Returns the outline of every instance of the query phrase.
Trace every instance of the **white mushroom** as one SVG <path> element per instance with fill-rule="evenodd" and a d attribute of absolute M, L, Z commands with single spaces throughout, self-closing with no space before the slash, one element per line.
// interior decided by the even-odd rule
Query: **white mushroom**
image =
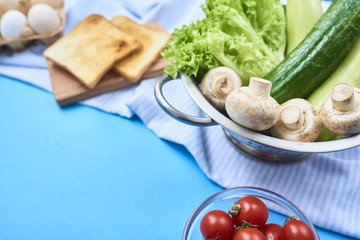
<path fill-rule="evenodd" d="M 221 110 L 225 110 L 225 100 L 228 94 L 233 90 L 241 87 L 242 83 L 240 78 L 235 71 L 227 67 L 217 67 L 210 70 L 203 78 L 200 85 L 200 89 L 202 93 L 209 102 L 216 108 Z"/>
<path fill-rule="evenodd" d="M 235 122 L 245 127 L 255 130 L 260 131 L 268 129 L 272 127 L 277 121 L 279 117 L 279 105 L 276 100 L 271 97 L 270 94 L 272 84 L 270 81 L 259 78 L 252 77 L 248 87 L 240 87 L 239 89 L 235 89 L 227 96 L 225 107 L 228 114 L 231 119 Z"/>
<path fill-rule="evenodd" d="M 304 99 L 296 98 L 287 101 L 280 106 L 280 114 L 278 122 L 271 128 L 271 135 L 277 138 L 279 138 L 292 141 L 309 142 L 315 141 L 321 132 L 322 128 L 322 124 L 315 108 L 307 101 Z"/>
<path fill-rule="evenodd" d="M 54 8 L 57 8 L 61 6 L 62 2 L 61 0 L 32 0 L 31 3 L 32 5 L 36 4 L 41 3 L 49 5 Z"/>
<path fill-rule="evenodd" d="M 26 25 L 27 24 L 26 17 L 23 13 L 17 10 L 9 10 L 2 16 L 1 21 L 0 27 L 1 35 L 4 38 L 16 38 L 20 36 L 21 36 L 22 32 Z"/>
<path fill-rule="evenodd" d="M 28 20 L 31 27 L 38 33 L 48 33 L 53 31 L 59 27 L 60 25 L 60 17 L 56 11 L 51 6 L 44 4 L 35 4 L 29 9 L 28 14 Z"/>
<path fill-rule="evenodd" d="M 334 86 L 330 95 L 324 102 L 321 108 L 320 113 L 321 119 L 325 127 L 331 131 L 337 134 L 355 134 L 360 133 L 360 89 L 351 86 L 347 84 L 342 84 L 342 83 Z"/>

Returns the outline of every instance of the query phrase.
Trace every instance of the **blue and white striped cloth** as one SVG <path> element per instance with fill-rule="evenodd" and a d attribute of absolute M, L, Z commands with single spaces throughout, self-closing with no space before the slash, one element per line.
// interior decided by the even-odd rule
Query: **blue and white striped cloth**
<path fill-rule="evenodd" d="M 359 147 L 349 150 L 340 152 L 316 155 L 305 161 L 289 165 L 270 165 L 249 159 L 234 148 L 224 135 L 220 126 L 216 126 L 203 128 L 185 125 L 171 118 L 160 109 L 154 97 L 153 90 L 156 79 L 149 79 L 137 85 L 102 95 L 82 102 L 82 104 L 97 108 L 129 118 L 135 114 L 139 116 L 147 127 L 161 138 L 184 145 L 192 154 L 200 167 L 208 177 L 225 188 L 236 186 L 253 186 L 262 187 L 277 192 L 292 201 L 302 209 L 315 225 L 353 237 L 360 238 L 360 151 Z M 159 21 L 170 33 L 175 28 L 187 24 L 196 19 L 203 17 L 203 13 L 199 7 L 202 1 L 188 0 L 110 0 L 106 1 L 66 0 L 67 20 L 65 32 L 69 31 L 74 25 L 89 14 L 94 13 L 102 14 L 109 19 L 118 14 L 124 14 L 143 24 L 150 21 Z M 46 48 L 39 43 L 23 52 L 14 54 L 4 50 L 0 55 L 0 74 L 16 78 L 51 92 L 51 84 L 42 51 Z M 184 89 L 180 81 L 172 81 L 164 86 L 164 91 L 169 101 L 177 108 L 187 113 L 199 116 L 203 114 L 190 98 Z"/>

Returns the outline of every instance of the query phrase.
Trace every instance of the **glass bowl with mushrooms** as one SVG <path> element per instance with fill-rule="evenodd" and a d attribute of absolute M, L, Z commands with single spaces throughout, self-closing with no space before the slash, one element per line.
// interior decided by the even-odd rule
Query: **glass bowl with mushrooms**
<path fill-rule="evenodd" d="M 339 133 L 346 134 L 340 139 L 329 141 L 314 142 L 319 135 L 324 125 L 330 128 L 331 124 L 322 119 L 330 115 L 347 119 L 351 113 L 360 107 L 360 90 L 345 84 L 336 85 L 327 100 L 329 104 L 324 104 L 324 108 L 319 114 L 309 102 L 303 99 L 291 99 L 280 105 L 270 95 L 271 83 L 264 79 L 252 77 L 248 86 L 241 86 L 236 77 L 233 83 L 228 82 L 232 77 L 232 72 L 224 73 L 224 69 L 220 69 L 218 77 L 211 76 L 215 83 L 211 84 L 201 81 L 208 86 L 208 90 L 204 91 L 202 86 L 196 79 L 185 74 L 180 74 L 181 80 L 192 99 L 208 117 L 198 117 L 189 115 L 173 107 L 165 98 L 162 90 L 165 83 L 174 79 L 165 74 L 155 83 L 155 96 L 158 103 L 164 111 L 177 120 L 184 123 L 201 127 L 205 126 L 220 125 L 228 139 L 243 153 L 257 160 L 275 163 L 289 163 L 303 160 L 316 153 L 323 153 L 343 150 L 355 147 L 360 145 L 360 126 L 359 113 L 351 123 L 344 123 L 340 124 L 343 130 Z M 221 101 L 209 100 L 207 93 L 219 90 L 217 95 L 224 99 Z M 335 104 L 341 109 L 331 108 L 333 111 L 329 113 L 326 106 Z M 350 110 L 347 114 L 343 108 Z"/>
<path fill-rule="evenodd" d="M 186 224 L 183 233 L 182 240 L 209 239 L 215 238 L 225 240 L 243 239 L 242 234 L 253 236 L 256 239 L 279 239 L 279 234 L 284 239 L 309 239 L 318 240 L 320 239 L 314 226 L 304 213 L 293 203 L 277 193 L 265 189 L 254 187 L 234 187 L 216 193 L 205 200 L 193 211 Z M 301 227 L 302 231 L 292 231 Z M 302 234 L 302 236 L 296 236 L 296 234 Z M 290 227 L 293 230 L 289 231 Z"/>

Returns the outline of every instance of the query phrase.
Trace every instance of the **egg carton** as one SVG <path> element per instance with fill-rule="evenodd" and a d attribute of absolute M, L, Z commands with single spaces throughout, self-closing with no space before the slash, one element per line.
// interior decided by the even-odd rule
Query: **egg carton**
<path fill-rule="evenodd" d="M 50 45 L 62 36 L 63 31 L 65 24 L 64 0 L 0 0 L 0 48 L 5 45 L 16 51 L 22 51 L 31 44 L 34 40 L 38 40 L 48 46 Z"/>

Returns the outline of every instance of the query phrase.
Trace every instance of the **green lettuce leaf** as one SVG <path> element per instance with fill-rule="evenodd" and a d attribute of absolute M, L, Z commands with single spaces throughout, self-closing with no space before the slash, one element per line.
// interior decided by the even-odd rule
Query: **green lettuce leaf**
<path fill-rule="evenodd" d="M 206 18 L 174 30 L 172 37 L 162 54 L 163 57 L 170 60 L 170 65 L 163 70 L 172 77 L 176 78 L 179 71 L 189 75 L 193 75 L 199 79 L 209 70 L 215 67 L 222 66 L 226 66 L 235 70 L 243 80 L 244 85 L 248 84 L 249 78 L 253 76 L 262 77 L 274 68 L 284 57 L 284 52 L 286 40 L 285 29 L 285 17 L 283 8 L 278 0 L 206 0 L 206 4 L 202 6 Z"/>

